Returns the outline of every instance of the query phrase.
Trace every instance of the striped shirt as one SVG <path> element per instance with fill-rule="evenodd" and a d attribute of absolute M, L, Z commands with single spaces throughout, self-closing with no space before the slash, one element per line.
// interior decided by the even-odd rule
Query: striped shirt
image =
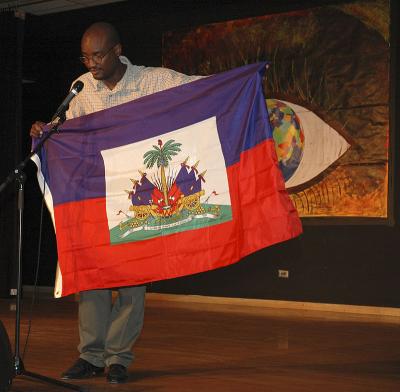
<path fill-rule="evenodd" d="M 66 113 L 66 118 L 70 119 L 112 107 L 138 98 L 147 95 L 186 83 L 202 78 L 202 76 L 189 76 L 166 68 L 156 67 L 149 67 L 132 65 L 130 61 L 124 56 L 120 56 L 120 61 L 127 66 L 125 74 L 111 91 L 101 80 L 95 80 L 90 72 L 81 75 L 77 80 L 81 80 L 84 84 L 83 90 L 71 101 L 69 109 Z"/>

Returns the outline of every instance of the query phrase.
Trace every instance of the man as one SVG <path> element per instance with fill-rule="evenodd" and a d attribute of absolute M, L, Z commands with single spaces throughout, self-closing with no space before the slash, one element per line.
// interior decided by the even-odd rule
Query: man
<path fill-rule="evenodd" d="M 80 293 L 79 310 L 79 324 L 80 342 L 79 347 L 80 357 L 73 366 L 62 374 L 62 379 L 80 379 L 102 374 L 108 366 L 107 380 L 111 383 L 121 383 L 127 380 L 127 369 L 133 359 L 131 348 L 142 330 L 144 310 L 145 286 L 119 288 L 116 303 L 112 305 L 112 290 L 91 290 Z M 107 23 L 95 23 L 86 30 L 81 39 L 81 60 L 89 71 L 78 78 L 84 83 L 84 88 L 71 103 L 66 115 L 67 119 L 73 118 L 115 106 L 146 95 L 198 79 L 200 76 L 187 76 L 168 69 L 138 66 L 132 65 L 126 57 L 121 56 L 122 48 L 118 34 L 114 27 Z M 32 125 L 30 133 L 32 137 L 40 137 L 45 123 L 37 121 Z"/>

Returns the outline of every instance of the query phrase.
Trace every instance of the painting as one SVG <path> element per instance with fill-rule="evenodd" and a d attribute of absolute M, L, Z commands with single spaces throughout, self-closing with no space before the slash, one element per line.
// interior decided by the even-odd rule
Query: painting
<path fill-rule="evenodd" d="M 352 222 L 369 218 L 384 220 L 389 218 L 389 180 L 392 172 L 389 160 L 390 136 L 389 128 L 390 24 L 390 4 L 388 0 L 376 0 L 317 7 L 286 13 L 267 15 L 200 26 L 187 31 L 170 31 L 163 35 L 163 66 L 188 74 L 210 75 L 247 64 L 266 60 L 270 62 L 263 84 L 279 162 L 289 194 L 301 217 L 306 218 L 322 218 L 328 222 L 333 218 L 354 218 Z"/>

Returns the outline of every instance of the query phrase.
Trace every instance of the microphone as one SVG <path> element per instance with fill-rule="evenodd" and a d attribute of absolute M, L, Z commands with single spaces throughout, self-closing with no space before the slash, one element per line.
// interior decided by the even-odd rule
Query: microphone
<path fill-rule="evenodd" d="M 67 110 L 72 99 L 83 89 L 84 85 L 83 81 L 77 80 L 73 85 L 69 93 L 58 108 L 56 112 L 53 116 L 51 123 L 55 122 L 55 120 L 59 121 L 60 120 L 63 122 L 65 119 L 65 113 Z"/>

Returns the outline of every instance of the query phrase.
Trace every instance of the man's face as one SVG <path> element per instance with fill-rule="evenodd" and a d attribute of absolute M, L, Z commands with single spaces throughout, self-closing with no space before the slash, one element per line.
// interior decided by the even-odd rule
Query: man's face
<path fill-rule="evenodd" d="M 91 33 L 82 37 L 81 46 L 82 57 L 85 58 L 84 63 L 86 67 L 92 74 L 95 79 L 100 80 L 107 80 L 112 78 L 118 67 L 119 63 L 118 55 L 119 56 L 121 49 L 120 44 L 114 45 L 112 44 L 105 34 L 97 33 Z"/>

